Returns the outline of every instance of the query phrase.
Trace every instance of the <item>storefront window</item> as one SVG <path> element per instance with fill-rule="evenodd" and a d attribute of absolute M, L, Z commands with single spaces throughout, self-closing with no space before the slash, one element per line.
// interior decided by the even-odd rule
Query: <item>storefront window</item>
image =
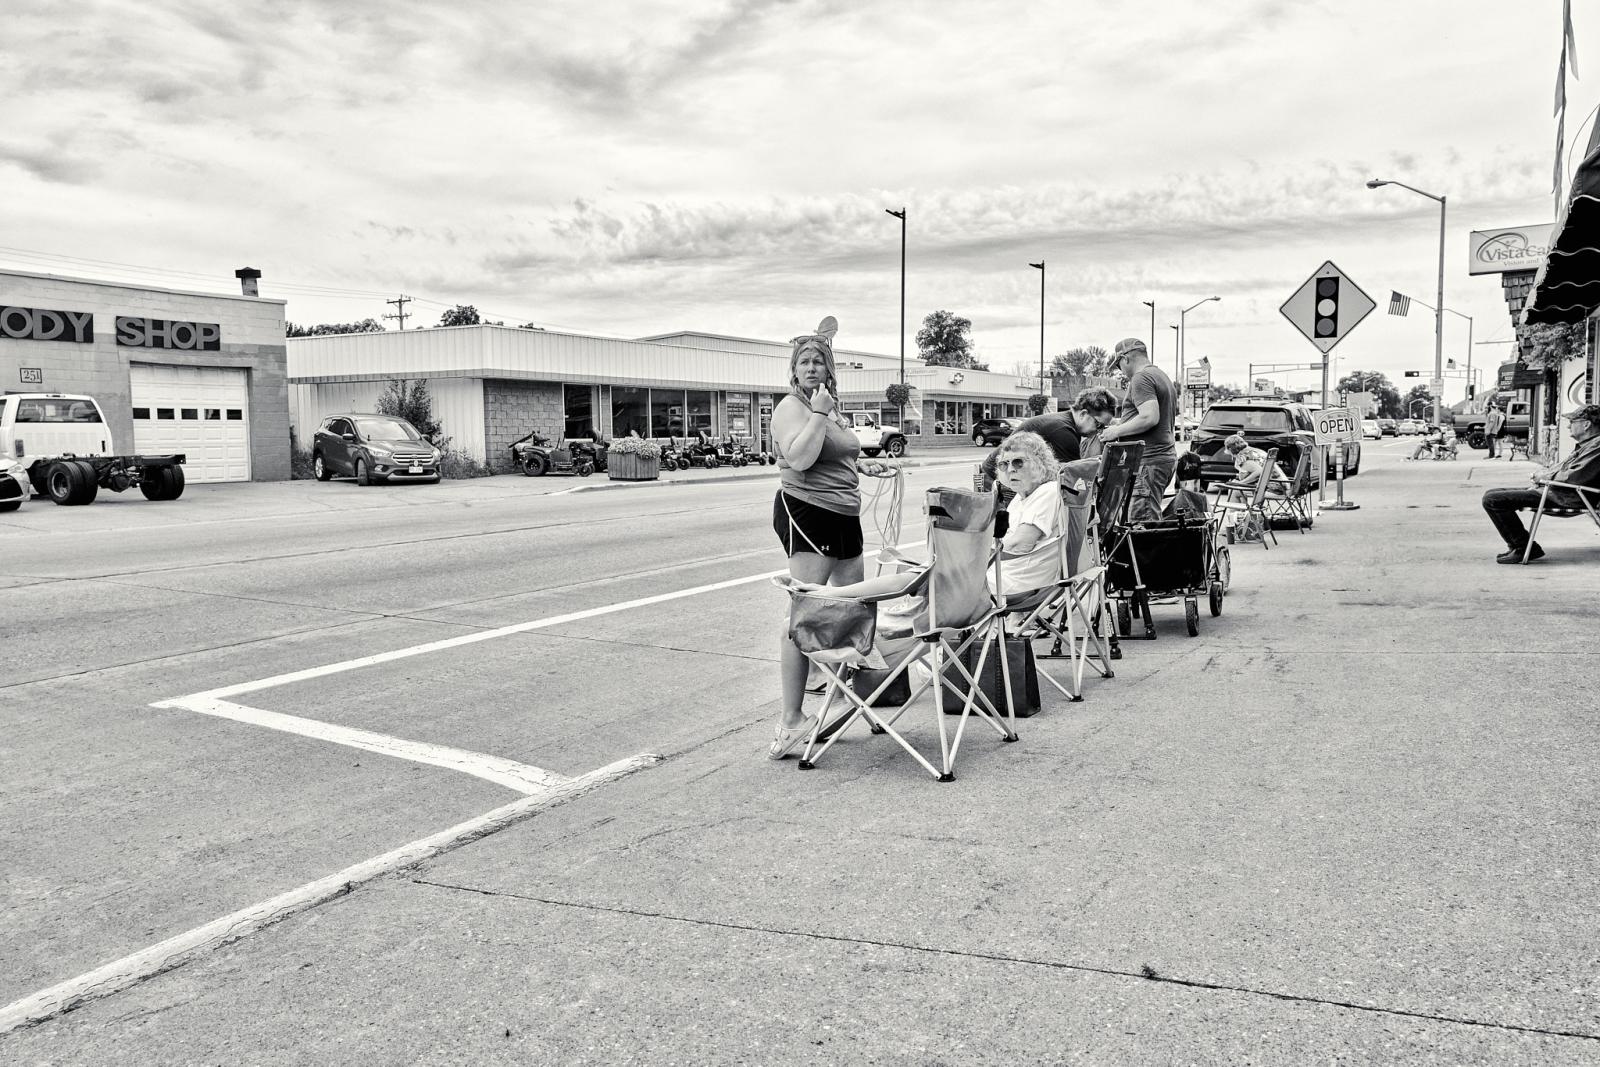
<path fill-rule="evenodd" d="M 567 438 L 584 437 L 593 437 L 595 429 L 591 387 L 586 385 L 563 385 L 563 394 L 565 417 L 564 433 Z"/>
<path fill-rule="evenodd" d="M 687 391 L 687 423 L 688 433 L 692 435 L 701 430 L 714 435 L 714 427 L 712 409 L 712 393 L 708 391 Z"/>
<path fill-rule="evenodd" d="M 651 389 L 651 414 L 652 436 L 661 437 L 681 437 L 685 435 L 684 407 L 684 395 L 683 390 Z"/>
<path fill-rule="evenodd" d="M 624 437 L 635 431 L 642 436 L 649 436 L 649 389 L 617 386 L 612 389 L 613 434 L 617 437 Z"/>
<path fill-rule="evenodd" d="M 970 402 L 935 401 L 934 405 L 935 434 L 965 434 L 968 429 Z"/>

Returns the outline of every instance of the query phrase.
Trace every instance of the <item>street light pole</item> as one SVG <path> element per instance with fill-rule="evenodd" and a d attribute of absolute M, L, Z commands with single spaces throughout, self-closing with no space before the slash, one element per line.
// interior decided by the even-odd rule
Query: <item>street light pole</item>
<path fill-rule="evenodd" d="M 1390 180 L 1371 179 L 1366 183 L 1368 188 L 1378 188 L 1385 185 L 1393 184 L 1438 202 L 1440 207 L 1440 232 L 1435 317 L 1435 363 L 1433 380 L 1441 384 L 1433 399 L 1434 424 L 1443 425 L 1443 407 L 1442 390 L 1443 368 L 1442 341 L 1443 334 L 1445 249 L 1447 196 L 1432 194 L 1401 182 Z"/>
<path fill-rule="evenodd" d="M 899 380 L 902 395 L 905 390 L 905 327 L 906 305 L 906 207 L 899 210 L 885 209 L 886 213 L 898 218 L 901 222 L 902 237 L 901 248 L 900 281 L 900 335 L 899 358 Z M 905 406 L 903 400 L 899 407 L 899 429 L 902 434 L 906 433 Z"/>
<path fill-rule="evenodd" d="M 1156 307 L 1154 301 L 1141 301 L 1144 305 L 1150 308 L 1150 348 L 1149 357 L 1153 363 L 1155 359 L 1155 329 Z"/>
<path fill-rule="evenodd" d="M 1186 314 L 1206 302 L 1220 301 L 1220 296 L 1212 296 L 1196 302 L 1180 312 L 1179 348 L 1178 363 L 1180 380 L 1178 384 L 1180 389 L 1185 387 L 1182 378 L 1186 365 Z"/>
<path fill-rule="evenodd" d="M 1040 270 L 1040 308 L 1039 391 L 1040 395 L 1044 393 L 1045 365 L 1045 294 L 1046 264 L 1042 258 L 1038 263 L 1029 263 L 1030 267 Z"/>

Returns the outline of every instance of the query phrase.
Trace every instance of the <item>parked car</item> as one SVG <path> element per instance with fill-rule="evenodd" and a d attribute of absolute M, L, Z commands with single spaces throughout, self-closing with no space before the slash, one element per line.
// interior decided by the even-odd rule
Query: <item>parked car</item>
<path fill-rule="evenodd" d="M 863 455 L 874 458 L 882 453 L 896 458 L 904 455 L 906 448 L 906 438 L 897 426 L 881 426 L 877 416 L 872 411 L 852 411 L 845 414 L 852 422 L 852 429 Z"/>
<path fill-rule="evenodd" d="M 1265 450 L 1278 449 L 1278 463 L 1291 474 L 1298 464 L 1301 451 L 1315 446 L 1315 433 L 1310 410 L 1305 405 L 1274 398 L 1236 398 L 1218 403 L 1207 410 L 1191 441 L 1191 451 L 1202 459 L 1202 484 L 1232 479 L 1235 469 L 1232 460 L 1223 447 L 1226 437 L 1240 433 L 1250 445 Z M 1345 475 L 1351 476 L 1359 472 L 1361 444 L 1356 442 L 1345 445 Z M 1336 465 L 1335 453 L 1329 448 L 1328 474 L 1332 475 Z"/>
<path fill-rule="evenodd" d="M 1378 421 L 1373 419 L 1363 419 L 1361 425 L 1362 436 L 1364 440 L 1368 438 L 1378 440 L 1382 438 L 1383 432 Z"/>
<path fill-rule="evenodd" d="M 1397 435 L 1397 420 L 1386 418 L 1381 418 L 1377 420 L 1382 434 L 1386 436 L 1393 436 Z"/>
<path fill-rule="evenodd" d="M 8 453 L 0 451 L 0 513 L 14 511 L 31 495 L 31 482 L 27 468 Z"/>
<path fill-rule="evenodd" d="M 980 446 L 994 446 L 1012 433 L 1023 420 L 1016 418 L 987 418 L 975 420 L 971 436 L 974 444 Z"/>
<path fill-rule="evenodd" d="M 324 482 L 337 475 L 350 475 L 362 486 L 399 480 L 438 483 L 442 453 L 407 421 L 397 417 L 368 413 L 343 413 L 326 417 L 314 436 L 312 461 L 315 478 Z"/>
<path fill-rule="evenodd" d="M 1411 436 L 1421 434 L 1424 428 L 1422 423 L 1418 420 L 1410 418 L 1399 420 L 1397 427 L 1397 435 L 1404 436 Z"/>

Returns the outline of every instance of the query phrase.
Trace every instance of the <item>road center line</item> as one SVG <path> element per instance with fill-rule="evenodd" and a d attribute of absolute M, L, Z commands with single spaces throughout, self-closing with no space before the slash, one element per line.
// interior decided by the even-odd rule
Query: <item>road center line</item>
<path fill-rule="evenodd" d="M 480 816 L 170 938 L 148 948 L 0 1008 L 0 1035 L 40 1022 L 183 965 L 278 922 L 349 893 L 368 882 L 431 859 L 579 797 L 596 788 L 663 761 L 660 755 L 642 754 L 622 760 L 533 795 L 526 796 Z"/>
<path fill-rule="evenodd" d="M 445 746 L 413 741 L 204 697 L 191 697 L 157 703 L 153 707 L 180 709 L 344 745 L 411 762 L 436 766 L 472 775 L 527 795 L 537 794 L 571 782 L 570 778 L 532 766 L 493 756 Z"/>

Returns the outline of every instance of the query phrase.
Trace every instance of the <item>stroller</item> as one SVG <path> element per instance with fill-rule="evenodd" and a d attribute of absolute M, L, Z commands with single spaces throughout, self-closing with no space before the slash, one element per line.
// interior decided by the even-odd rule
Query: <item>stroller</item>
<path fill-rule="evenodd" d="M 1198 597 L 1205 594 L 1212 617 L 1220 616 L 1231 573 L 1231 555 L 1221 536 L 1221 512 L 1213 510 L 1198 516 L 1181 509 L 1175 517 L 1131 523 L 1128 518 L 1129 497 L 1124 484 L 1138 467 L 1140 449 L 1132 455 L 1131 465 L 1108 447 L 1103 483 L 1095 511 L 1096 545 L 1106 569 L 1107 596 L 1115 602 L 1116 635 L 1130 637 L 1135 613 L 1143 619 L 1146 640 L 1156 638 L 1150 607 L 1153 599 L 1182 598 L 1187 632 L 1192 637 L 1199 635 Z"/>

